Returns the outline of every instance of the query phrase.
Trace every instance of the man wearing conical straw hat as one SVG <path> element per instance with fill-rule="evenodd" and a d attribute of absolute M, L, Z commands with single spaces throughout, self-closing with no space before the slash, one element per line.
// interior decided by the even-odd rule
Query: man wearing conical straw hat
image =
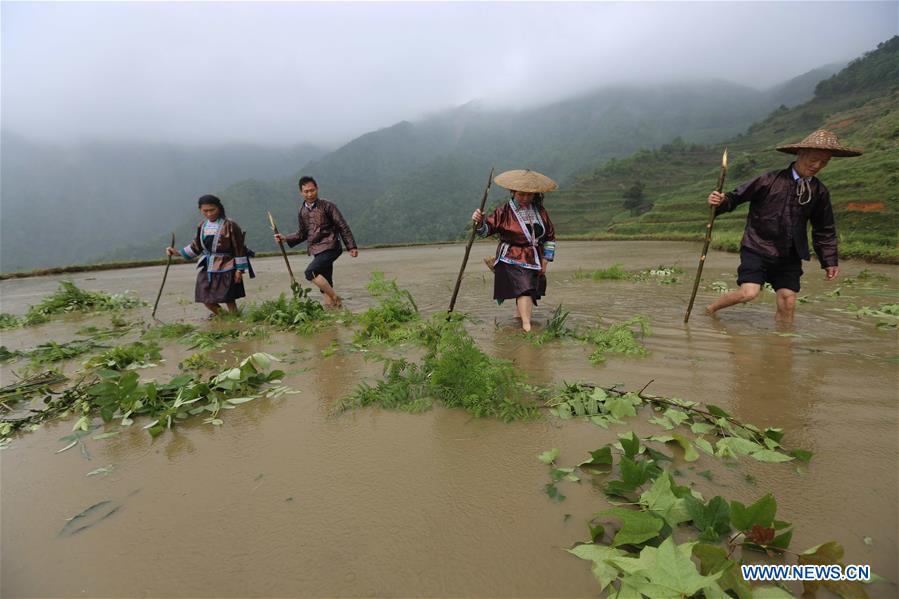
<path fill-rule="evenodd" d="M 798 143 L 776 147 L 778 151 L 796 155 L 796 160 L 785 169 L 766 173 L 725 194 L 715 191 L 708 196 L 708 203 L 716 206 L 715 215 L 731 211 L 743 202 L 751 202 L 741 248 L 737 282 L 740 289 L 723 295 L 706 308 L 709 315 L 733 305 L 750 301 L 758 295 L 764 283 L 769 282 L 776 291 L 777 310 L 775 320 L 792 323 L 802 269 L 801 260 L 810 260 L 807 233 L 808 222 L 812 228 L 812 243 L 827 280 L 832 282 L 838 274 L 837 238 L 829 190 L 814 176 L 826 166 L 832 157 L 852 157 L 861 155 L 862 151 L 844 147 L 833 133 L 825 130 L 817 130 Z"/>
<path fill-rule="evenodd" d="M 493 262 L 494 280 L 494 299 L 500 304 L 507 299 L 515 299 L 516 310 L 524 331 L 530 331 L 532 310 L 546 290 L 546 280 L 545 275 L 548 263 L 554 259 L 556 243 L 554 227 L 543 205 L 543 194 L 557 189 L 557 185 L 552 179 L 533 170 L 510 170 L 495 176 L 494 183 L 511 191 L 511 196 L 508 202 L 500 206 L 486 218 L 479 208 L 471 215 L 480 236 L 498 235 L 499 242 Z"/>

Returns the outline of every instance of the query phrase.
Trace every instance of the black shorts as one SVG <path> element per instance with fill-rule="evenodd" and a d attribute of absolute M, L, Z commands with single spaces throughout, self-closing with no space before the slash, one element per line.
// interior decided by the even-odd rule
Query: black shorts
<path fill-rule="evenodd" d="M 803 273 L 801 260 L 793 249 L 788 257 L 780 258 L 762 255 L 741 246 L 740 256 L 741 260 L 738 270 L 737 284 L 754 283 L 761 285 L 768 281 L 775 290 L 783 288 L 789 289 L 795 292 L 800 292 L 800 279 Z"/>
<path fill-rule="evenodd" d="M 305 271 L 306 280 L 311 281 L 318 275 L 322 275 L 333 288 L 333 264 L 343 251 L 339 248 L 338 248 L 323 251 L 315 255 Z"/>

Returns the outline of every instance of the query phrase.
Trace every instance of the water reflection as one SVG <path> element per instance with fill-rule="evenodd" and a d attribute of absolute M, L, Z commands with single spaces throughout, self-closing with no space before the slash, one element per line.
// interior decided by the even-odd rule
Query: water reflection
<path fill-rule="evenodd" d="M 764 426 L 800 428 L 811 424 L 811 416 L 822 376 L 818 368 L 808 368 L 794 347 L 796 340 L 789 331 L 764 336 L 726 335 L 732 365 L 731 404 L 734 413 L 742 420 Z"/>
<path fill-rule="evenodd" d="M 311 371 L 307 374 L 315 379 L 314 391 L 316 399 L 323 409 L 330 409 L 345 396 L 353 391 L 360 381 L 360 376 L 368 369 L 364 363 L 364 354 L 351 345 L 352 333 L 335 328 L 330 328 L 309 338 Z M 382 366 L 373 362 L 371 366 L 373 370 L 380 372 Z"/>

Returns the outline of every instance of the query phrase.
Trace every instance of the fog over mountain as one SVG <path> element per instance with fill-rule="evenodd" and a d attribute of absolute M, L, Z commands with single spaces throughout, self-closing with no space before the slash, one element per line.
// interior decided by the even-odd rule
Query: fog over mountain
<path fill-rule="evenodd" d="M 196 196 L 216 192 L 254 223 L 260 210 L 291 212 L 298 174 L 309 168 L 354 218 L 362 242 L 445 238 L 455 232 L 455 212 L 437 212 L 426 227 L 416 225 L 415 214 L 438 189 L 466 199 L 480 184 L 486 162 L 509 168 L 526 163 L 566 182 L 581 170 L 642 147 L 655 147 L 679 136 L 690 142 L 714 142 L 739 132 L 779 104 L 794 105 L 808 100 L 816 83 L 896 32 L 896 2 L 658 3 L 16 3 L 0 2 L 0 127 L 0 271 L 89 262 L 105 258 L 156 256 L 165 232 L 178 227 L 180 239 L 196 216 Z M 404 210 L 404 220 L 386 216 L 391 210 Z"/>
<path fill-rule="evenodd" d="M 0 213 L 0 272 L 94 261 L 101 255 L 133 242 L 137 238 L 172 229 L 195 211 L 197 197 L 245 179 L 272 179 L 293 171 L 297 166 L 325 154 L 325 149 L 307 145 L 280 147 L 241 144 L 198 146 L 142 142 L 96 142 L 62 145 L 33 142 L 4 130 L 0 136 L 0 188 L 2 192 Z"/>
<path fill-rule="evenodd" d="M 57 141 L 93 139 L 144 140 L 185 143 L 341 144 L 365 132 L 479 99 L 498 108 L 529 107 L 553 102 L 602 86 L 621 83 L 663 83 L 689 79 L 724 79 L 761 90 L 825 64 L 847 61 L 897 33 L 896 2 L 793 2 L 377 3 L 277 2 L 25 3 L 3 2 L 2 10 L 2 126 L 30 138 Z"/>

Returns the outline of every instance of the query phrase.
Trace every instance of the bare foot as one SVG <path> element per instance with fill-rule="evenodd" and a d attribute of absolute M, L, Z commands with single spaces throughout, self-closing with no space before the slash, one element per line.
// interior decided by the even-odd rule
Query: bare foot
<path fill-rule="evenodd" d="M 523 321 L 522 326 L 523 331 L 528 332 L 532 331 L 531 330 L 531 324 L 528 322 L 524 322 Z"/>

